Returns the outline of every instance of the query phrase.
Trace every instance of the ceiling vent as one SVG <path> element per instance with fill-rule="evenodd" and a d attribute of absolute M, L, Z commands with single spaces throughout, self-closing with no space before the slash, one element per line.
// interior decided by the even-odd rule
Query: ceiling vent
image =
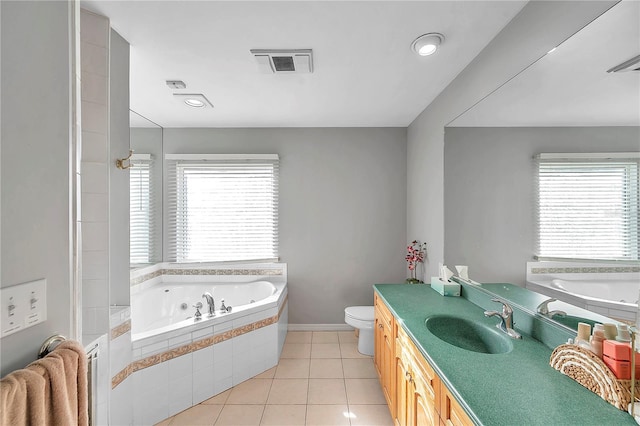
<path fill-rule="evenodd" d="M 637 56 L 622 63 L 608 70 L 607 69 L 607 73 L 625 72 L 632 71 L 640 71 L 640 55 Z"/>
<path fill-rule="evenodd" d="M 312 49 L 282 50 L 258 49 L 251 49 L 250 51 L 256 59 L 261 72 L 269 74 L 276 73 L 313 73 L 313 68 Z"/>

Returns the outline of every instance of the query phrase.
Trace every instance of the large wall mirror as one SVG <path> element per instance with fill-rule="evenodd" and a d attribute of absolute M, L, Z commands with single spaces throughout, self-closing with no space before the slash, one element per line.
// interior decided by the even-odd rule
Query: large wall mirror
<path fill-rule="evenodd" d="M 536 240 L 535 182 L 536 170 L 533 157 L 540 153 L 640 152 L 640 71 L 640 62 L 619 72 L 607 72 L 612 68 L 640 55 L 640 2 L 623 1 L 618 3 L 564 42 L 455 119 L 445 129 L 445 200 L 445 258 L 448 263 L 469 265 L 470 278 L 480 282 L 526 284 L 526 263 L 534 260 Z M 546 296 L 515 295 L 513 291 L 495 284 L 486 288 L 499 296 L 512 299 L 534 313 Z M 571 315 L 601 322 L 606 318 L 571 306 L 555 304 L 549 308 L 570 311 Z M 638 269 L 638 262 L 616 264 Z"/>
<path fill-rule="evenodd" d="M 130 147 L 134 152 L 131 162 L 133 166 L 130 170 L 130 264 L 132 268 L 146 264 L 160 262 L 162 258 L 162 248 L 163 244 L 162 233 L 163 218 L 162 213 L 162 182 L 163 128 L 137 112 L 130 111 Z"/>

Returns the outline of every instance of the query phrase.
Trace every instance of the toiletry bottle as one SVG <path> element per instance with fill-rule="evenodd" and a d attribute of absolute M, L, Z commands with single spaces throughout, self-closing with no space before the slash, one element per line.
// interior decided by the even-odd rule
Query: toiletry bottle
<path fill-rule="evenodd" d="M 606 323 L 602 326 L 604 327 L 604 331 L 605 339 L 610 340 L 615 340 L 617 335 L 617 328 L 615 324 L 611 323 Z"/>
<path fill-rule="evenodd" d="M 594 329 L 594 331 L 590 341 L 592 353 L 593 351 L 598 357 L 602 359 L 603 355 L 603 348 L 604 334 L 602 330 L 598 329 Z"/>
<path fill-rule="evenodd" d="M 617 341 L 626 342 L 630 342 L 631 340 L 630 333 L 627 325 L 625 324 L 619 324 L 617 330 L 617 335 L 616 339 Z"/>
<path fill-rule="evenodd" d="M 582 340 L 588 344 L 591 333 L 591 326 L 587 323 L 579 322 L 578 325 L 578 330 L 577 334 L 576 343 L 577 344 L 579 345 Z"/>

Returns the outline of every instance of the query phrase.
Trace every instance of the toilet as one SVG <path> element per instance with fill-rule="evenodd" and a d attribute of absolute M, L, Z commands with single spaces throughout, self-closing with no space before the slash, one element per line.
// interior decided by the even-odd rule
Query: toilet
<path fill-rule="evenodd" d="M 358 351 L 364 355 L 373 356 L 374 352 L 374 306 L 353 306 L 345 308 L 345 322 L 350 325 L 359 330 Z"/>

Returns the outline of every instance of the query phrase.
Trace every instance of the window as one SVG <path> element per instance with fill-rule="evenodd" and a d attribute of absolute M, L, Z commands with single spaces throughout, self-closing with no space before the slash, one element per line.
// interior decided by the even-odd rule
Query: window
<path fill-rule="evenodd" d="M 277 155 L 166 155 L 169 162 L 168 204 L 169 212 L 169 253 L 171 260 L 178 262 L 217 261 L 238 261 L 268 259 L 278 259 L 278 171 L 279 163 Z"/>
<path fill-rule="evenodd" d="M 130 178 L 130 263 L 134 264 L 139 263 L 149 263 L 153 261 L 153 244 L 154 240 L 153 235 L 154 230 L 153 197 L 151 178 L 152 162 L 151 155 L 147 154 L 134 154 L 131 159 Z"/>
<path fill-rule="evenodd" d="M 538 236 L 537 254 L 539 258 L 562 258 L 604 260 L 639 260 L 639 173 L 640 155 L 636 153 L 610 153 L 606 154 L 540 154 L 537 158 L 537 174 L 538 198 L 537 202 Z"/>

